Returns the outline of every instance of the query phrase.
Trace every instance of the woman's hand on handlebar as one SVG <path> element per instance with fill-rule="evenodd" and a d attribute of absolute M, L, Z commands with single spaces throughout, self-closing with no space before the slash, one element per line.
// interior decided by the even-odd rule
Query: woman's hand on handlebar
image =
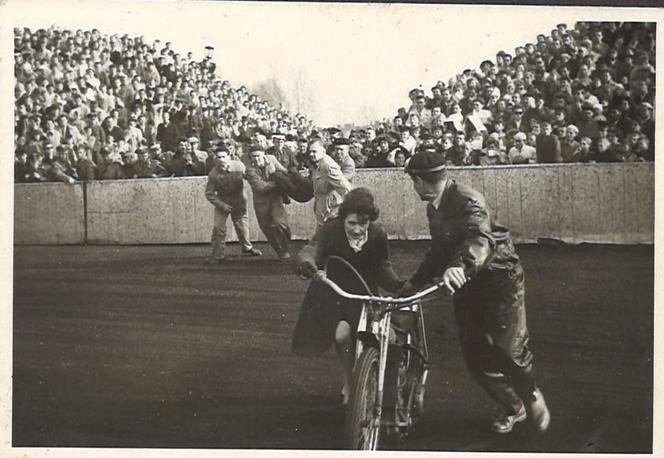
<path fill-rule="evenodd" d="M 327 278 L 326 273 L 326 271 L 322 270 L 318 270 L 312 275 L 313 280 L 320 281 L 326 278 Z"/>
<path fill-rule="evenodd" d="M 317 267 L 309 262 L 304 262 L 298 267 L 297 272 L 302 279 L 313 279 L 316 274 L 318 270 Z"/>

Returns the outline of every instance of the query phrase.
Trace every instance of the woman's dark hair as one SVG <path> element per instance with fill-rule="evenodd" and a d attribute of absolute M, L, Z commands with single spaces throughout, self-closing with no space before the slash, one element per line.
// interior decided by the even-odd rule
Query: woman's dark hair
<path fill-rule="evenodd" d="M 379 209 L 375 204 L 373 195 L 368 188 L 362 187 L 351 190 L 344 198 L 344 200 L 339 209 L 339 218 L 343 221 L 349 215 L 354 213 L 358 215 L 364 215 L 368 217 L 369 221 L 376 221 L 379 215 Z"/>

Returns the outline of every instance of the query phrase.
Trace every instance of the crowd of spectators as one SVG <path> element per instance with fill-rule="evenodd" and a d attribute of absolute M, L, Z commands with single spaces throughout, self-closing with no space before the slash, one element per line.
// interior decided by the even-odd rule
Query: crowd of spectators
<path fill-rule="evenodd" d="M 206 175 L 214 165 L 215 151 L 225 149 L 235 158 L 243 159 L 251 145 L 259 145 L 289 168 L 306 168 L 307 146 L 316 140 L 328 145 L 328 153 L 350 174 L 357 167 L 400 167 L 418 149 L 439 151 L 452 166 L 569 162 L 654 161 L 655 23 L 577 22 L 572 30 L 565 23 L 510 53 L 499 51 L 495 61 L 484 60 L 476 70 L 467 69 L 446 81 L 439 80 L 428 93 L 419 87 L 410 91 L 410 108 L 399 108 L 394 118 L 343 133 L 338 127 L 319 129 L 302 114 L 293 115 L 260 99 L 244 87 L 234 88 L 217 74 L 215 64 L 209 55 L 201 61 L 177 53 L 168 41 L 147 43 L 142 36 L 104 35 L 97 30 L 15 29 L 15 181 L 57 181 Z"/>
<path fill-rule="evenodd" d="M 376 140 L 363 144 L 363 152 L 358 156 L 365 166 L 397 166 L 417 148 L 430 148 L 444 155 L 447 163 L 454 166 L 565 162 L 654 161 L 655 46 L 655 23 L 617 22 L 577 22 L 572 30 L 562 23 L 548 34 L 537 35 L 536 42 L 516 47 L 513 54 L 503 51 L 497 52 L 495 61 L 484 60 L 476 70 L 467 69 L 447 81 L 438 81 L 428 93 L 420 87 L 410 90 L 410 108 L 399 108 L 394 118 L 378 123 L 369 134 L 378 133 Z"/>
<path fill-rule="evenodd" d="M 171 43 L 157 40 L 149 43 L 141 36 L 101 34 L 98 30 L 64 30 L 54 26 L 34 31 L 27 28 L 14 30 L 15 69 L 15 181 L 59 181 L 204 175 L 212 168 L 215 149 L 226 148 L 235 156 L 241 156 L 249 143 L 258 143 L 270 147 L 272 133 L 279 132 L 308 137 L 313 124 L 302 115 L 293 115 L 262 100 L 243 86 L 235 88 L 217 76 L 216 66 L 209 54 L 201 61 L 194 61 L 191 52 L 181 55 L 173 49 Z"/>

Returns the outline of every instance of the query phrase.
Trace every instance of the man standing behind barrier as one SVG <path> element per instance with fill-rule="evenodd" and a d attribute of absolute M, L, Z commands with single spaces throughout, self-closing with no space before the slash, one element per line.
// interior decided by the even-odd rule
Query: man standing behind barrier
<path fill-rule="evenodd" d="M 327 220 L 336 217 L 344 196 L 351 188 L 351 184 L 343 175 L 340 167 L 331 157 L 326 154 L 325 148 L 322 143 L 315 141 L 309 147 L 309 159 L 312 166 L 312 178 L 314 197 L 314 210 L 316 219 L 317 227 L 321 227 Z"/>
<path fill-rule="evenodd" d="M 470 373 L 483 389 L 504 408 L 506 414 L 493 422 L 492 429 L 498 433 L 510 433 L 516 423 L 530 418 L 537 431 L 544 432 L 550 424 L 550 415 L 541 392 L 536 385 L 533 373 L 533 356 L 528 347 L 529 334 L 526 323 L 524 272 L 507 229 L 495 223 L 491 218 L 483 196 L 472 188 L 454 182 L 446 177 L 445 162 L 439 154 L 426 151 L 415 154 L 405 167 L 421 200 L 428 201 L 427 214 L 432 240 L 430 249 L 414 275 L 402 288 L 399 294 L 407 295 L 441 275 L 446 286 L 454 295 L 455 313 L 463 355 Z"/>
<path fill-rule="evenodd" d="M 254 210 L 260 227 L 266 238 L 281 260 L 287 260 L 291 258 L 289 247 L 291 235 L 287 220 L 287 216 L 282 195 L 271 177 L 275 172 L 280 171 L 286 173 L 285 169 L 274 156 L 265 154 L 263 150 L 255 146 L 250 150 L 250 159 L 251 165 L 246 172 L 246 179 L 250 183 L 253 193 Z"/>
<path fill-rule="evenodd" d="M 211 239 L 212 251 L 210 263 L 222 263 L 225 257 L 226 224 L 228 216 L 230 215 L 242 248 L 242 253 L 251 256 L 261 256 L 261 252 L 253 247 L 249 239 L 249 232 L 246 201 L 243 191 L 243 179 L 246 167 L 239 161 L 230 159 L 229 153 L 225 149 L 221 149 L 216 152 L 216 164 L 209 174 L 205 194 L 209 202 L 215 207 L 214 218 L 214 225 Z"/>

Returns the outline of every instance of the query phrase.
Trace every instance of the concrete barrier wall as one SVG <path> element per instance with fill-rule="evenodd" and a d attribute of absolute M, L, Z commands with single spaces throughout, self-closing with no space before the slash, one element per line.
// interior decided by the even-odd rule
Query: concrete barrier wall
<path fill-rule="evenodd" d="M 80 244 L 85 242 L 84 188 L 82 184 L 42 183 L 18 184 L 14 187 L 14 244 Z"/>
<path fill-rule="evenodd" d="M 190 177 L 186 178 L 121 180 L 89 182 L 87 186 L 88 243 L 112 243 L 135 244 L 200 243 L 210 241 L 214 215 L 213 208 L 204 195 L 207 179 L 202 177 Z M 292 227 L 293 237 L 297 239 L 308 239 L 314 231 L 315 225 L 311 218 L 313 212 L 311 203 L 305 204 L 292 204 L 288 206 L 289 218 Z M 259 228 L 254 213 L 250 188 L 247 183 L 245 190 L 249 207 L 250 232 L 252 240 L 266 241 Z M 236 241 L 237 238 L 229 218 L 229 241 Z"/>
<path fill-rule="evenodd" d="M 535 242 L 539 238 L 550 238 L 572 243 L 592 242 L 629 244 L 654 242 L 654 163 L 590 164 L 561 164 L 449 168 L 449 177 L 483 192 L 494 218 L 509 227 L 516 242 Z M 424 205 L 416 196 L 408 176 L 399 170 L 385 169 L 378 171 L 360 170 L 354 184 L 366 186 L 374 190 L 381 210 L 381 220 L 392 237 L 402 239 L 414 239 L 429 238 Z"/>
<path fill-rule="evenodd" d="M 483 193 L 492 212 L 499 221 L 510 228 L 516 242 L 532 242 L 540 238 L 558 239 L 570 243 L 654 243 L 654 163 L 627 163 L 623 164 L 563 164 L 474 168 L 450 168 L 448 174 L 458 182 L 468 184 Z M 152 243 L 198 243 L 210 241 L 214 210 L 204 197 L 205 177 L 175 179 L 100 181 L 87 183 L 87 243 L 135 244 Z M 83 193 L 80 185 L 50 183 L 35 185 L 16 184 L 15 243 L 82 243 L 85 229 L 83 221 Z M 392 239 L 424 239 L 429 237 L 425 214 L 425 204 L 418 199 L 406 174 L 397 169 L 359 170 L 354 182 L 354 186 L 366 186 L 373 190 L 381 210 L 381 220 Z M 308 239 L 314 231 L 312 204 L 291 203 L 287 208 L 294 239 Z M 249 215 L 252 240 L 265 240 L 255 221 L 249 187 L 245 185 L 249 206 Z M 230 240 L 237 240 L 232 228 L 229 233 Z"/>

